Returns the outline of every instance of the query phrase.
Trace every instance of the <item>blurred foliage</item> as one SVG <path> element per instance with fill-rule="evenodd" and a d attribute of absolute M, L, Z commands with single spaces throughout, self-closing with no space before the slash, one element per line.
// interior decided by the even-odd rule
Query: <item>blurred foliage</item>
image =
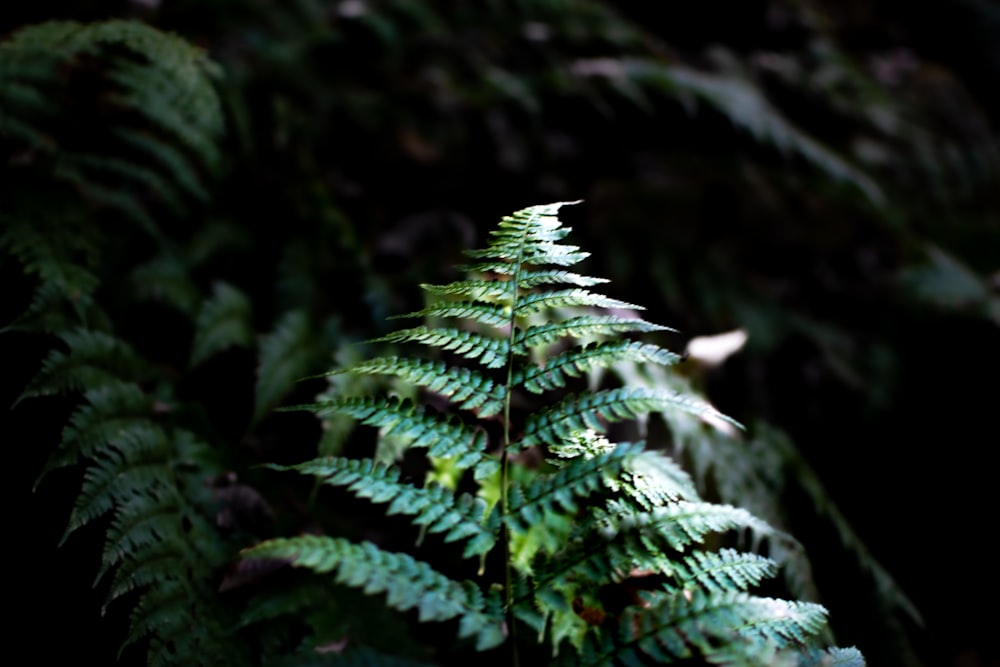
<path fill-rule="evenodd" d="M 32 432 L 33 448 L 20 448 L 10 468 L 27 481 L 67 436 L 57 415 L 99 414 L 92 379 L 111 377 L 141 391 L 156 442 L 214 460 L 206 488 L 230 503 L 214 515 L 218 540 L 210 551 L 308 525 L 310 489 L 275 489 L 251 464 L 297 462 L 314 453 L 321 436 L 315 423 L 271 408 L 310 400 L 324 385 L 294 380 L 333 366 L 333 357 L 365 356 L 352 342 L 388 332 L 385 316 L 420 308 L 419 282 L 448 283 L 460 249 L 475 246 L 503 212 L 546 201 L 584 199 L 567 217 L 584 247 L 598 250 L 587 272 L 613 277 L 612 293 L 648 305 L 650 320 L 676 324 L 686 337 L 743 329 L 747 345 L 718 366 L 692 360 L 681 367 L 724 411 L 754 427 L 746 451 L 759 475 L 778 450 L 794 486 L 765 475 L 758 481 L 786 497 L 782 520 L 809 550 L 821 601 L 830 608 L 840 644 L 856 644 L 873 664 L 923 665 L 990 658 L 989 624 L 974 608 L 1000 591 L 951 579 L 992 565 L 983 543 L 990 473 L 982 463 L 982 416 L 996 405 L 996 392 L 975 382 L 1000 372 L 1000 156 L 997 141 L 1000 9 L 982 0 L 935 3 L 714 0 L 676 5 L 578 0 L 441 1 L 90 0 L 7 6 L 0 15 L 0 272 L 7 280 L 0 351 L 8 370 L 4 397 L 38 394 L 4 414 L 4 433 Z M 927 620 L 924 629 L 876 604 L 883 576 L 862 571 L 880 560 Z M 106 364 L 76 384 L 60 379 L 58 361 L 106 344 Z M 44 500 L 58 478 L 69 501 L 38 515 L 60 523 L 80 484 L 56 471 L 38 489 Z M 362 524 L 365 510 L 348 504 L 329 519 L 346 529 Z M 192 486 L 189 469 L 175 466 L 178 477 L 164 499 Z M 342 446 L 362 451 L 374 444 L 353 431 Z M 43 577 L 62 598 L 55 571 L 76 560 L 60 560 Z M 728 462 L 742 451 L 732 442 L 715 450 Z M 201 501 L 183 505 L 183 512 L 213 516 Z M 837 506 L 815 502 L 821 482 Z M 928 525 L 932 507 L 951 520 Z M 205 560 L 215 577 L 222 558 Z"/>

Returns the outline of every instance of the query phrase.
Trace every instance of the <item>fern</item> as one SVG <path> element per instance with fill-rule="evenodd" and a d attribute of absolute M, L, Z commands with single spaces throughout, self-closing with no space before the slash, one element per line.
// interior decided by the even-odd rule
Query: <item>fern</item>
<path fill-rule="evenodd" d="M 163 240 L 153 209 L 160 203 L 178 214 L 185 213 L 192 202 L 208 198 L 204 182 L 222 163 L 219 142 L 223 129 L 222 107 L 215 89 L 216 68 L 206 55 L 180 38 L 134 21 L 109 21 L 97 23 L 51 22 L 23 28 L 0 45 L 0 134 L 31 153 L 28 168 L 44 168 L 49 176 L 80 190 L 90 202 L 113 209 L 154 237 Z M 81 134 L 58 122 L 61 105 L 84 106 L 97 103 L 106 122 L 91 123 L 84 114 Z M 88 74 L 88 63 L 99 63 L 101 78 Z M 83 101 L 70 98 L 70 90 L 83 96 Z"/>
<path fill-rule="evenodd" d="M 697 655 L 711 663 L 766 664 L 777 655 L 799 655 L 804 662 L 819 654 L 818 639 L 827 615 L 820 605 L 759 597 L 751 590 L 778 571 L 773 559 L 748 551 L 710 546 L 746 531 L 777 546 L 791 539 L 744 509 L 702 501 L 690 477 L 672 460 L 640 443 L 611 443 L 602 436 L 610 424 L 661 412 L 714 423 L 733 423 L 694 393 L 663 388 L 629 387 L 578 391 L 584 375 L 624 363 L 671 366 L 678 356 L 651 343 L 622 339 L 620 335 L 668 330 L 631 315 L 639 307 L 583 289 L 605 282 L 565 270 L 585 259 L 588 253 L 562 242 L 569 233 L 556 216 L 563 203 L 527 208 L 503 219 L 485 249 L 470 251 L 469 279 L 423 289 L 444 299 L 403 317 L 428 319 L 428 323 L 378 337 L 377 343 L 428 348 L 443 358 L 426 360 L 395 354 L 357 362 L 327 374 L 337 382 L 345 375 L 391 377 L 403 398 L 333 394 L 306 408 L 323 417 L 348 416 L 379 431 L 378 437 L 427 454 L 426 485 L 410 484 L 399 463 L 387 466 L 368 458 L 325 457 L 298 465 L 273 468 L 305 474 L 384 507 L 387 515 L 406 515 L 422 534 L 466 544 L 455 562 L 440 561 L 441 571 L 413 556 L 331 535 L 278 538 L 244 550 L 238 570 L 249 572 L 270 561 L 333 574 L 338 584 L 385 596 L 386 605 L 403 612 L 417 610 L 415 622 L 457 622 L 456 634 L 470 649 L 482 651 L 508 645 L 515 655 L 537 643 L 558 657 L 584 664 L 679 660 Z M 618 605 L 602 599 L 601 591 L 628 588 L 635 572 L 651 575 L 659 583 Z M 475 580 L 449 574 L 449 569 L 475 557 L 481 560 Z M 419 404 L 419 395 L 462 411 L 461 417 L 439 414 Z"/>
<path fill-rule="evenodd" d="M 35 294 L 28 308 L 6 329 L 32 333 L 52 346 L 18 400 L 60 396 L 71 411 L 58 444 L 35 485 L 50 481 L 54 470 L 78 466 L 83 476 L 63 540 L 103 527 L 103 550 L 95 585 L 104 593 L 105 606 L 131 610 L 123 648 L 144 656 L 150 665 L 213 664 L 224 654 L 232 664 L 249 663 L 249 653 L 228 641 L 232 619 L 218 598 L 213 580 L 229 554 L 214 522 L 216 499 L 208 480 L 223 471 L 212 446 L 197 432 L 171 388 L 171 373 L 146 349 L 125 340 L 107 303 L 128 295 L 128 276 L 137 279 L 136 297 L 166 301 L 181 312 L 192 313 L 203 297 L 180 250 L 161 224 L 187 215 L 209 198 L 209 185 L 221 166 L 222 107 L 215 86 L 216 68 L 203 52 L 180 38 L 131 20 L 93 23 L 49 22 L 21 29 L 0 41 L 0 137 L 7 165 L 0 225 L 0 260 L 18 263 Z M 120 254 L 139 258 L 121 263 Z"/>
<path fill-rule="evenodd" d="M 107 518 L 101 567 L 95 583 L 103 583 L 107 591 L 106 606 L 126 596 L 134 596 L 130 631 L 122 648 L 141 640 L 146 643 L 150 665 L 170 665 L 179 655 L 192 664 L 210 664 L 220 652 L 233 653 L 227 646 L 226 612 L 218 606 L 210 582 L 212 569 L 221 565 L 222 551 L 212 551 L 219 545 L 209 518 L 212 504 L 202 476 L 216 470 L 209 447 L 191 432 L 161 423 L 156 413 L 164 408 L 137 384 L 150 372 L 128 346 L 111 335 L 85 331 L 63 334 L 69 350 L 51 352 L 24 397 L 34 397 L 82 391 L 82 402 L 72 415 L 56 452 L 42 475 L 60 467 L 86 462 L 81 489 L 69 520 L 64 540 L 100 518 Z M 246 658 L 237 652 L 231 656 L 238 663 Z"/>

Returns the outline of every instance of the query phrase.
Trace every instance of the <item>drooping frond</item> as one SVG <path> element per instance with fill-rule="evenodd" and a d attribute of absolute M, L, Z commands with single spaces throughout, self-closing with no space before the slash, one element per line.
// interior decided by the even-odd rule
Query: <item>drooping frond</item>
<path fill-rule="evenodd" d="M 486 599 L 475 584 L 450 579 L 432 569 L 429 565 L 406 554 L 387 552 L 368 542 L 357 544 L 343 539 L 319 536 L 303 536 L 294 538 L 276 539 L 246 550 L 241 554 L 244 560 L 277 560 L 322 573 L 334 572 L 336 582 L 350 587 L 359 588 L 369 594 L 385 593 L 387 605 L 401 611 L 415 609 L 421 622 L 459 619 L 459 638 L 474 638 L 477 649 L 484 650 L 499 645 L 504 639 L 506 632 L 501 614 L 496 614 L 496 603 Z"/>
<path fill-rule="evenodd" d="M 444 533 L 444 542 L 467 540 L 464 558 L 484 554 L 491 549 L 495 541 L 498 516 L 495 512 L 489 512 L 485 501 L 466 494 L 456 496 L 450 489 L 437 485 L 420 488 L 400 480 L 400 470 L 381 465 L 370 459 L 352 459 L 326 457 L 293 466 L 270 466 L 278 470 L 290 470 L 319 477 L 323 484 L 345 487 L 359 497 L 367 499 L 374 503 L 388 503 L 387 514 L 402 514 L 415 516 L 413 523 L 423 527 L 430 533 Z"/>
<path fill-rule="evenodd" d="M 379 357 L 356 365 L 344 370 L 333 371 L 330 375 L 347 372 L 361 374 L 374 374 L 393 375 L 411 384 L 421 387 L 450 399 L 460 408 L 470 410 L 477 410 L 479 415 L 484 417 L 494 415 L 500 412 L 503 406 L 503 387 L 484 376 L 467 368 L 449 366 L 442 362 L 424 361 L 398 357 Z"/>

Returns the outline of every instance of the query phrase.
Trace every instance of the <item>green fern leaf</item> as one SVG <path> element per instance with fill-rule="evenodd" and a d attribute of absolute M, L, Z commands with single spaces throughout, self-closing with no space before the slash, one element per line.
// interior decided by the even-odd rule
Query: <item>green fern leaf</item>
<path fill-rule="evenodd" d="M 483 272 L 492 272 L 512 275 L 520 272 L 523 265 L 542 265 L 571 266 L 587 258 L 589 253 L 581 251 L 578 247 L 559 243 L 571 230 L 563 226 L 556 214 L 563 205 L 577 202 L 563 202 L 531 207 L 502 218 L 497 229 L 491 232 L 489 248 L 466 251 L 466 255 L 475 259 L 492 260 L 475 264 L 469 270 Z"/>
<path fill-rule="evenodd" d="M 453 302 L 443 301 L 431 305 L 419 311 L 393 317 L 389 319 L 418 318 L 452 318 L 470 320 L 495 327 L 501 328 L 510 325 L 510 307 L 491 303 L 472 301 L 461 301 Z"/>
<path fill-rule="evenodd" d="M 533 525 L 542 523 L 555 512 L 572 514 L 578 509 L 578 500 L 607 485 L 618 476 L 627 459 L 641 450 L 637 445 L 618 445 L 597 456 L 577 459 L 574 465 L 561 468 L 553 474 L 536 477 L 529 485 L 515 487 L 510 502 L 511 508 L 506 518 L 508 525 L 516 531 L 522 531 Z"/>
<path fill-rule="evenodd" d="M 731 421 L 702 400 L 687 395 L 665 390 L 645 389 L 631 389 L 627 387 L 571 396 L 551 407 L 530 415 L 525 422 L 524 434 L 520 443 L 521 447 L 542 445 L 547 442 L 568 439 L 575 433 L 590 429 L 599 432 L 604 432 L 607 422 L 617 422 L 653 412 L 680 411 L 702 417 L 706 416 Z"/>
<path fill-rule="evenodd" d="M 619 624 L 622 634 L 621 641 L 614 645 L 605 634 L 597 647 L 589 647 L 582 664 L 591 665 L 609 664 L 617 660 L 628 662 L 640 660 L 642 655 L 661 662 L 671 662 L 698 654 L 711 655 L 718 653 L 722 644 L 731 660 L 736 655 L 748 664 L 768 664 L 761 659 L 773 656 L 776 649 L 799 642 L 801 638 L 817 632 L 825 625 L 826 613 L 819 605 L 755 597 L 742 593 L 711 595 L 696 591 L 689 595 L 657 596 L 655 605 L 645 608 L 631 608 L 624 613 Z"/>
<path fill-rule="evenodd" d="M 180 257 L 164 254 L 136 267 L 131 274 L 129 282 L 133 285 L 135 297 L 139 300 L 166 304 L 193 319 L 202 297 L 200 290 L 190 275 L 188 268 Z"/>
<path fill-rule="evenodd" d="M 723 549 L 717 552 L 696 551 L 685 557 L 682 564 L 675 564 L 674 573 L 682 589 L 695 585 L 710 593 L 721 593 L 734 590 L 746 591 L 767 578 L 771 578 L 776 574 L 777 568 L 773 560 L 756 554 L 736 551 L 732 549 Z"/>
<path fill-rule="evenodd" d="M 371 342 L 391 342 L 396 343 L 415 342 L 452 352 L 470 360 L 474 360 L 488 368 L 498 368 L 508 363 L 510 346 L 508 339 L 491 337 L 473 331 L 445 328 L 433 328 L 422 326 L 394 332 Z"/>
<path fill-rule="evenodd" d="M 694 501 L 698 499 L 698 493 L 693 481 L 686 471 L 670 458 L 656 451 L 643 451 L 628 460 L 625 467 L 626 471 L 619 483 L 623 494 L 638 507 L 647 511 L 679 500 Z"/>
<path fill-rule="evenodd" d="M 150 426 L 149 420 L 154 410 L 154 403 L 136 384 L 123 382 L 85 392 L 83 404 L 75 410 L 63 432 L 59 446 L 50 458 L 36 482 L 36 487 L 49 472 L 59 468 L 77 464 L 82 459 L 93 459 L 108 442 L 127 433 L 140 431 Z"/>
<path fill-rule="evenodd" d="M 21 315 L 13 326 L 21 325 L 44 308 L 39 302 L 42 298 L 54 296 L 60 301 L 71 304 L 78 317 L 86 310 L 98 285 L 98 278 L 93 271 L 96 258 L 95 232 L 82 225 L 74 224 L 72 219 L 54 224 L 0 215 L 0 249 L 17 258 L 21 262 L 25 275 L 38 275 L 41 286 L 29 311 Z M 53 330 L 57 327 L 46 327 L 42 330 Z M 60 322 L 64 327 L 67 322 Z"/>
<path fill-rule="evenodd" d="M 194 342 L 192 346 L 191 365 L 198 365 L 213 355 L 231 346 L 251 347 L 253 343 L 253 333 L 251 319 L 251 306 L 249 300 L 244 293 L 229 284 L 220 282 L 213 285 L 213 294 L 202 306 L 197 316 Z"/>
<path fill-rule="evenodd" d="M 627 319 L 615 316 L 602 316 L 586 315 L 572 318 L 566 321 L 530 326 L 526 330 L 517 332 L 514 339 L 514 350 L 519 352 L 525 349 L 529 349 L 549 344 L 563 338 L 589 338 L 604 337 L 620 333 L 643 333 L 661 331 L 673 331 L 670 328 L 650 323 L 640 319 Z"/>
<path fill-rule="evenodd" d="M 152 425 L 144 429 L 126 432 L 120 435 L 116 446 L 109 445 L 102 454 L 85 473 L 82 487 L 68 525 L 66 536 L 95 518 L 110 511 L 126 499 L 146 493 L 160 486 L 164 478 L 169 478 L 167 447 L 162 431 Z"/>
<path fill-rule="evenodd" d="M 304 567 L 320 573 L 334 572 L 337 583 L 364 590 L 368 594 L 385 593 L 388 606 L 402 611 L 417 610 L 420 621 L 444 621 L 454 618 L 460 618 L 459 637 L 474 637 L 478 651 L 502 644 L 506 631 L 501 617 L 490 611 L 489 606 L 475 585 L 466 585 L 443 576 L 426 564 L 407 555 L 387 552 L 368 542 L 357 544 L 342 539 L 317 536 L 304 536 L 299 538 L 276 539 L 246 550 L 241 555 L 242 559 L 270 559 L 285 560 L 295 567 Z"/>
<path fill-rule="evenodd" d="M 434 457 L 455 458 L 458 466 L 464 468 L 470 467 L 482 460 L 487 444 L 486 434 L 482 431 L 467 426 L 455 417 L 428 414 L 422 407 L 408 400 L 390 399 L 385 401 L 368 397 L 345 397 L 299 407 L 312 410 L 321 416 L 336 413 L 346 414 L 368 425 L 383 429 L 384 434 L 408 439 L 410 448 L 428 448 L 428 455 Z"/>
<path fill-rule="evenodd" d="M 80 391 L 98 391 L 114 387 L 123 380 L 138 381 L 147 371 L 146 365 L 130 347 L 118 338 L 106 333 L 81 328 L 61 333 L 61 337 L 68 347 L 68 351 L 56 350 L 50 353 L 43 362 L 41 370 L 29 385 L 19 400 L 32 397 Z"/>
<path fill-rule="evenodd" d="M 445 542 L 469 539 L 464 555 L 467 558 L 487 553 L 495 542 L 498 516 L 494 511 L 488 514 L 485 501 L 466 494 L 455 496 L 450 489 L 436 485 L 425 488 L 417 488 L 400 480 L 399 470 L 381 465 L 370 459 L 351 459 L 326 457 L 293 466 L 269 466 L 278 470 L 290 470 L 319 477 L 325 485 L 345 487 L 359 497 L 368 499 L 375 503 L 388 503 L 387 515 L 404 514 L 415 516 L 414 524 L 422 526 L 430 533 L 444 533 Z"/>
<path fill-rule="evenodd" d="M 595 343 L 566 350 L 551 357 L 541 366 L 531 366 L 518 372 L 513 381 L 516 386 L 522 386 L 533 393 L 543 393 L 548 390 L 566 387 L 567 378 L 581 377 L 594 368 L 608 367 L 614 364 L 624 361 L 639 363 L 653 363 L 667 366 L 675 363 L 680 359 L 679 355 L 654 345 L 630 341 L 613 341 L 615 342 Z"/>
<path fill-rule="evenodd" d="M 508 305 L 513 301 L 512 291 L 515 286 L 510 281 L 499 280 L 468 279 L 470 280 L 457 281 L 443 285 L 421 284 L 422 289 L 431 294 L 442 296 L 464 297 L 468 302 L 493 302 Z"/>
<path fill-rule="evenodd" d="M 575 289 L 529 294 L 518 300 L 514 313 L 517 317 L 524 317 L 548 309 L 567 307 L 593 307 L 619 309 L 644 310 L 642 307 L 581 289 Z"/>
<path fill-rule="evenodd" d="M 347 369 L 334 371 L 326 375 L 345 373 L 393 375 L 411 384 L 422 387 L 450 399 L 461 409 L 476 410 L 481 417 L 495 415 L 503 409 L 503 387 L 484 376 L 469 369 L 458 367 L 450 367 L 441 362 L 432 362 L 396 357 L 379 357 L 353 366 Z"/>
<path fill-rule="evenodd" d="M 524 269 L 519 273 L 518 286 L 523 289 L 530 289 L 540 285 L 555 284 L 567 284 L 582 287 L 588 287 L 611 282 L 603 278 L 593 277 L 558 269 L 539 270 L 535 269 Z"/>
<path fill-rule="evenodd" d="M 261 337 L 255 396 L 254 420 L 259 421 L 294 385 L 308 370 L 313 358 L 313 350 L 307 314 L 300 310 L 292 310 L 284 314 L 271 333 Z"/>
<path fill-rule="evenodd" d="M 569 232 L 555 216 L 561 204 L 528 208 L 503 219 L 486 248 L 468 252 L 480 277 L 423 288 L 447 299 L 405 316 L 427 318 L 424 325 L 396 331 L 375 342 L 415 343 L 477 363 L 481 369 L 397 356 L 376 357 L 327 374 L 386 375 L 446 399 L 451 407 L 474 412 L 458 420 L 423 409 L 410 399 L 354 397 L 350 392 L 378 389 L 337 383 L 326 399 L 307 407 L 322 416 L 343 415 L 378 429 L 381 440 L 429 450 L 430 478 L 444 482 L 419 488 L 403 479 L 399 470 L 368 459 L 324 458 L 281 469 L 307 473 L 405 516 L 424 533 L 438 533 L 447 542 L 465 540 L 464 558 L 480 557 L 480 576 L 497 594 L 486 601 L 477 585 L 456 582 L 411 557 L 336 538 L 307 537 L 271 540 L 244 553 L 243 560 L 276 560 L 334 575 L 337 582 L 369 594 L 385 594 L 389 608 L 417 611 L 421 620 L 458 619 L 460 636 L 476 637 L 478 649 L 495 647 L 504 641 L 504 621 L 528 625 L 557 652 L 563 646 L 585 661 L 635 663 L 692 657 L 757 664 L 809 651 L 806 642 L 822 628 L 825 612 L 820 606 L 755 598 L 744 592 L 776 572 L 772 559 L 733 550 L 707 551 L 705 544 L 722 532 L 750 530 L 754 539 L 782 545 L 787 537 L 744 509 L 701 501 L 691 477 L 671 459 L 640 444 L 612 444 L 599 435 L 609 424 L 661 412 L 682 443 L 703 427 L 698 420 L 728 420 L 682 384 L 667 381 L 566 395 L 521 416 L 535 402 L 517 391 L 545 394 L 599 369 L 676 363 L 678 356 L 655 345 L 620 339 L 620 335 L 668 330 L 627 314 L 601 313 L 600 309 L 635 310 L 639 307 L 586 290 L 605 281 L 562 270 L 588 256 L 577 247 L 562 243 Z M 637 571 L 656 574 L 657 586 L 642 599 L 603 609 L 602 592 L 609 586 L 627 586 Z M 564 343 L 546 359 L 546 345 Z M 563 284 L 570 288 L 546 290 L 545 286 Z M 460 320 L 440 327 L 436 320 Z M 396 385 L 406 396 L 418 393 Z M 618 623 L 618 639 L 608 630 Z M 498 440 L 491 448 L 488 431 Z"/>
<path fill-rule="evenodd" d="M 736 529 L 750 529 L 758 536 L 776 535 L 776 530 L 744 509 L 731 506 L 701 502 L 679 501 L 649 512 L 636 512 L 617 502 L 609 503 L 609 511 L 602 513 L 603 531 L 607 536 L 636 531 L 640 532 L 645 539 L 653 539 L 667 548 L 676 551 L 681 551 L 690 544 L 702 542 L 706 535 Z"/>

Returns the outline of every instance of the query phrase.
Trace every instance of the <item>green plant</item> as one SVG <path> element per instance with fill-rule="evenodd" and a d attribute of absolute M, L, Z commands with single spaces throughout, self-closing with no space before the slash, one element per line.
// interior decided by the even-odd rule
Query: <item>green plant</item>
<path fill-rule="evenodd" d="M 450 622 L 468 649 L 509 651 L 513 663 L 528 654 L 573 664 L 672 662 L 697 656 L 712 664 L 862 664 L 856 649 L 819 649 L 827 611 L 819 604 L 759 596 L 752 591 L 777 571 L 775 560 L 737 546 L 750 533 L 754 544 L 789 544 L 793 540 L 741 508 L 703 501 L 688 475 L 664 453 L 637 443 L 612 444 L 601 434 L 615 424 L 653 413 L 683 413 L 714 421 L 727 419 L 696 394 L 665 389 L 622 386 L 580 391 L 580 378 L 623 361 L 670 366 L 678 356 L 653 344 L 633 340 L 625 335 L 666 330 L 632 315 L 638 307 L 586 289 L 606 281 L 567 270 L 589 254 L 561 242 L 569 233 L 557 216 L 561 203 L 525 209 L 503 219 L 485 249 L 470 251 L 469 279 L 423 288 L 441 299 L 406 317 L 430 319 L 429 323 L 388 334 L 379 342 L 426 345 L 439 357 L 429 360 L 406 356 L 378 356 L 330 373 L 392 377 L 398 382 L 394 398 L 333 394 L 307 408 L 321 415 L 347 415 L 379 430 L 381 458 L 403 460 L 396 452 L 425 449 L 424 467 L 382 464 L 376 457 L 329 456 L 279 469 L 315 476 L 323 486 L 341 487 L 372 503 L 386 505 L 385 515 L 404 515 L 419 530 L 418 541 L 441 538 L 426 560 L 345 536 L 317 534 L 271 539 L 244 551 L 237 572 L 252 573 L 272 562 L 332 574 L 337 584 L 384 596 L 387 607 L 414 612 L 417 623 Z M 339 638 L 314 636 L 299 646 L 307 654 Z M 461 542 L 460 557 L 449 559 L 436 553 Z M 461 649 L 441 649 L 429 656 L 443 662 Z M 431 409 L 430 402 L 451 408 L 451 413 Z"/>
<path fill-rule="evenodd" d="M 218 525 L 219 489 L 209 482 L 225 473 L 217 436 L 182 393 L 173 356 L 184 335 L 142 334 L 120 311 L 137 309 L 157 324 L 174 317 L 193 330 L 195 363 L 252 334 L 247 320 L 241 336 L 233 336 L 233 321 L 212 316 L 224 296 L 236 301 L 233 288 L 206 300 L 193 274 L 199 262 L 211 256 L 204 239 L 220 229 L 206 225 L 201 240 L 183 243 L 184 219 L 202 208 L 220 168 L 223 113 L 216 87 L 217 66 L 203 52 L 183 39 L 139 22 L 118 20 L 88 24 L 56 21 L 25 27 L 0 44 L 0 146 L 4 154 L 0 212 L 0 266 L 21 272 L 10 292 L 27 305 L 0 329 L 5 345 L 32 342 L 28 349 L 42 348 L 42 360 L 15 403 L 42 403 L 48 422 L 61 426 L 56 445 L 34 487 L 49 490 L 67 485 L 67 468 L 83 472 L 63 541 L 101 527 L 100 564 L 94 585 L 105 595 L 101 613 L 111 610 L 127 618 L 120 658 L 128 648 L 146 664 L 216 664 L 220 654 L 239 665 L 249 657 L 238 645 L 227 646 L 233 620 L 216 591 L 218 574 L 235 549 Z M 262 343 L 262 358 L 281 347 L 281 328 Z M 273 398 L 280 390 L 273 381 L 259 395 Z"/>

